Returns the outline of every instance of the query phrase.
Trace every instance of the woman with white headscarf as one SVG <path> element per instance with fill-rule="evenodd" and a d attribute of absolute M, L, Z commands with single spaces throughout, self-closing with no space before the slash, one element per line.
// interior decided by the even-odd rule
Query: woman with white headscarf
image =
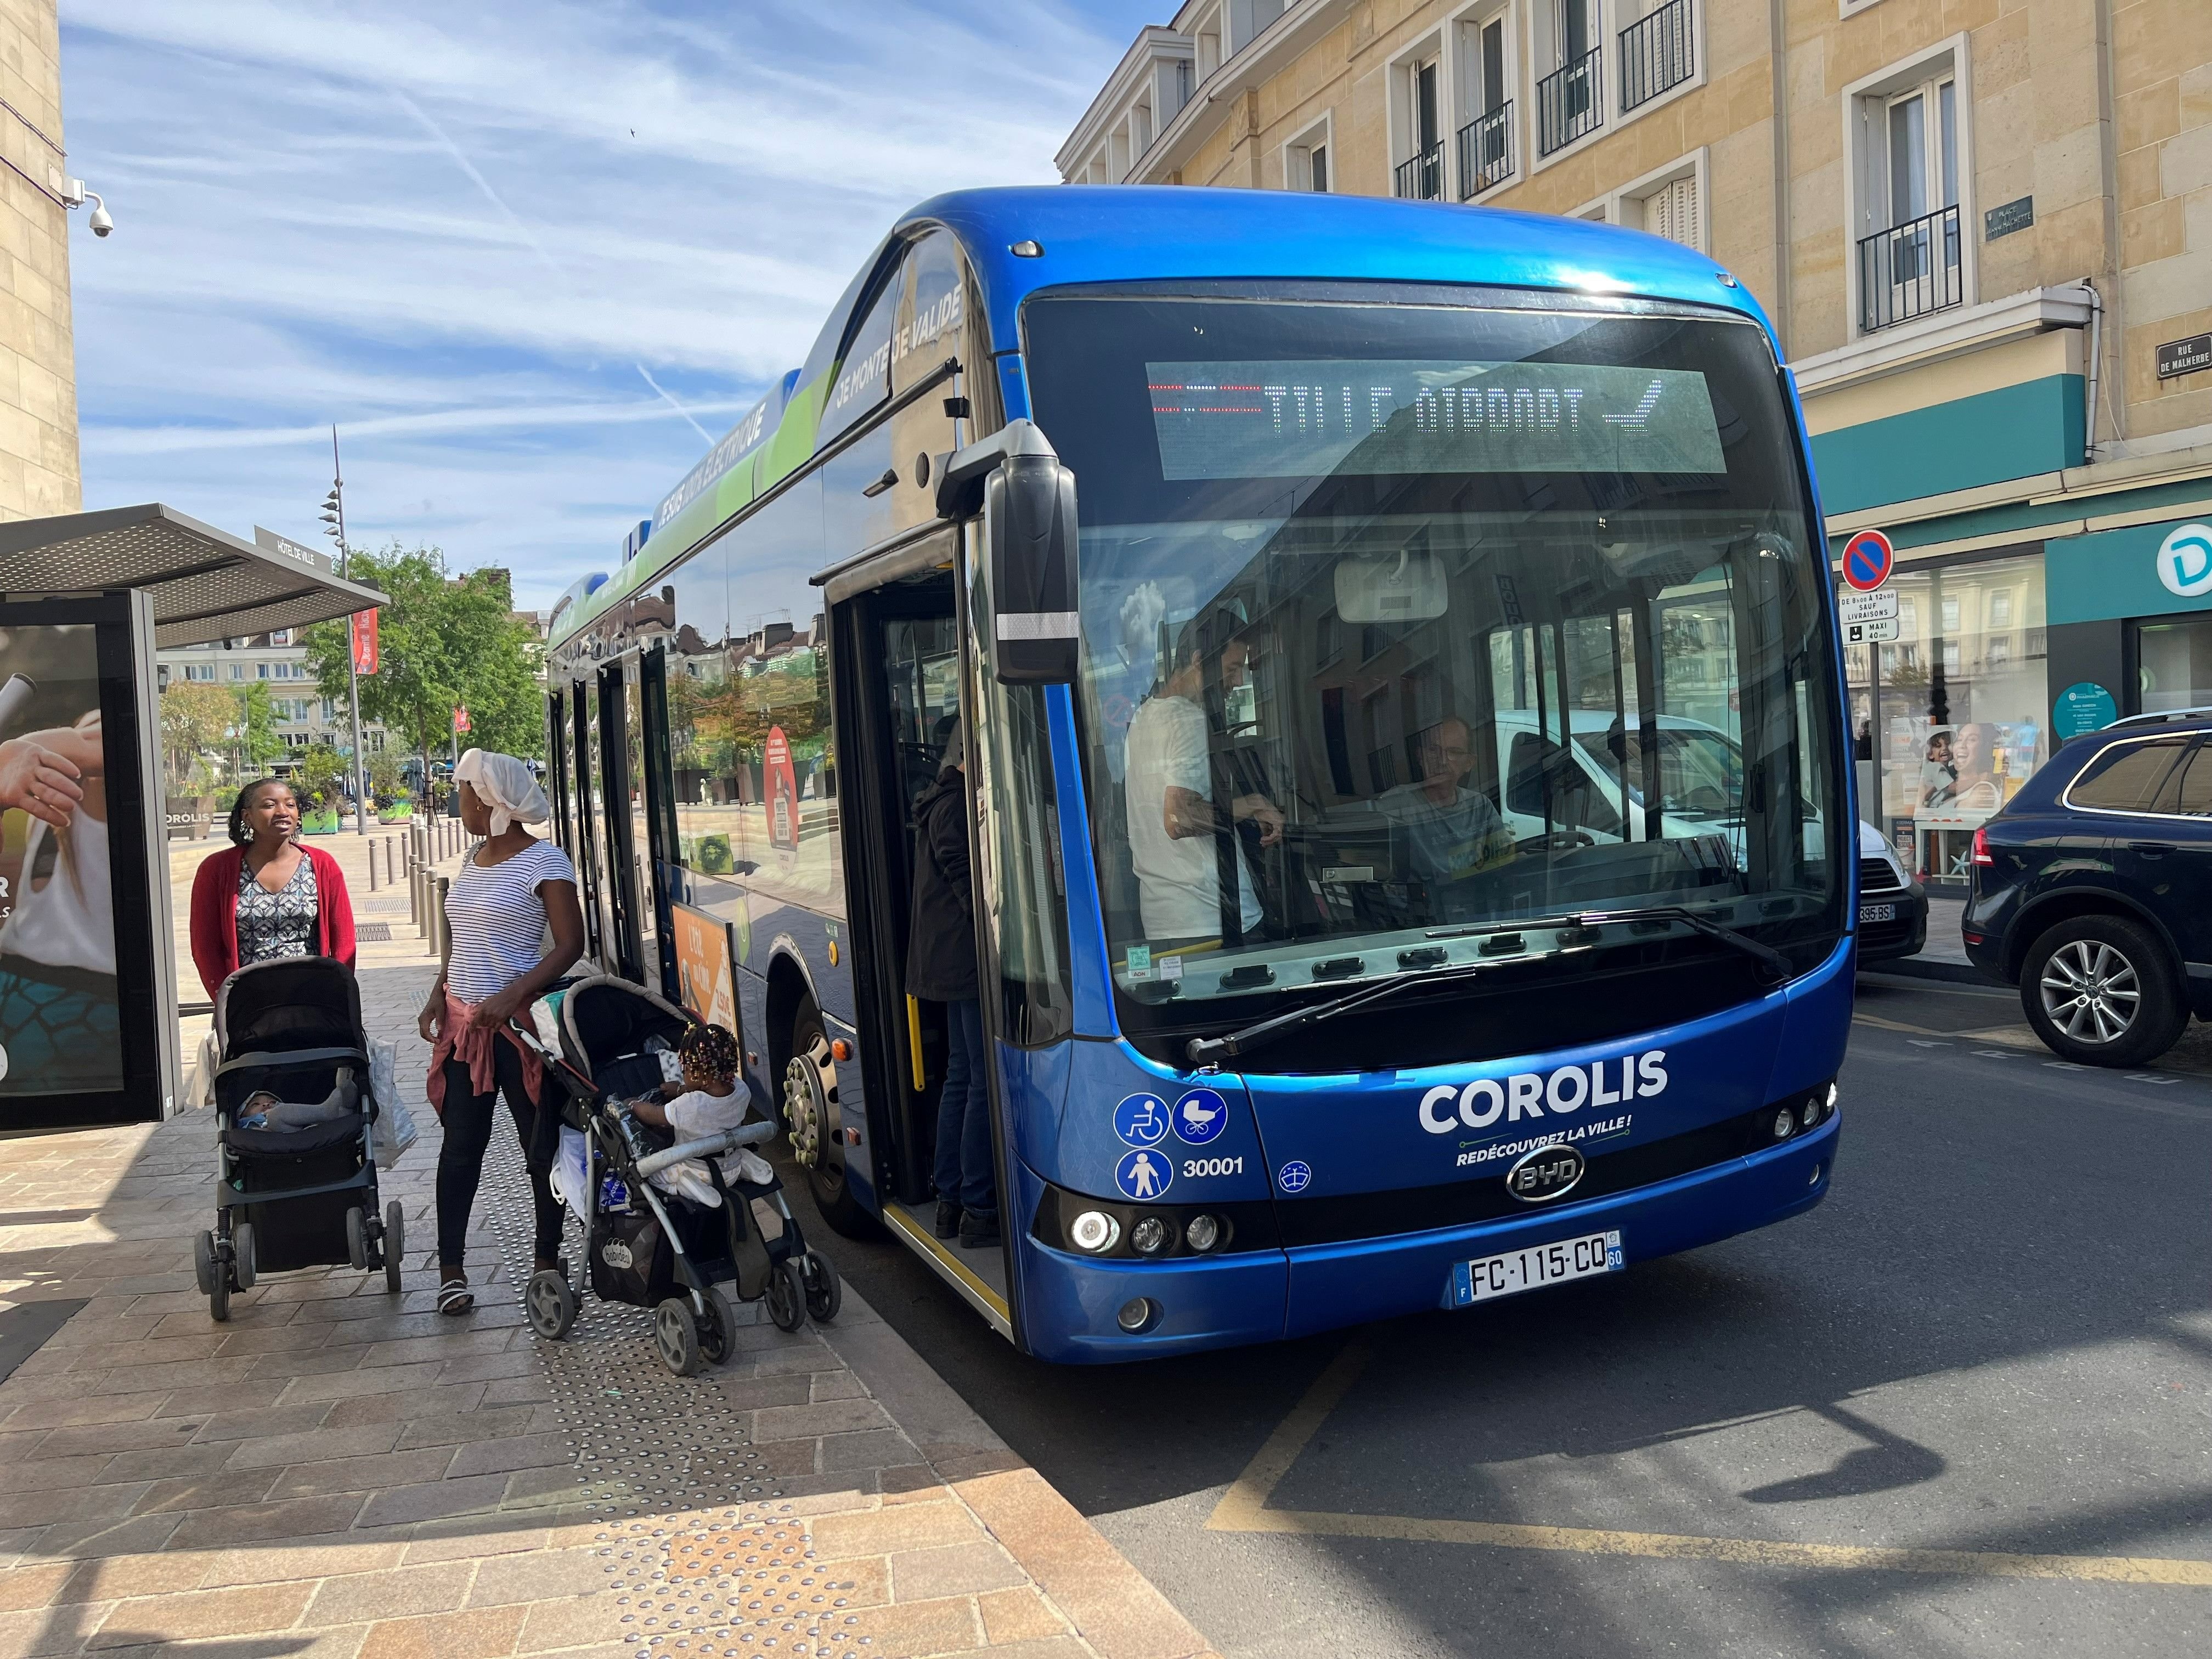
<path fill-rule="evenodd" d="M 584 933 L 574 868 L 562 850 L 523 827 L 550 816 L 545 795 L 526 763 L 513 757 L 472 749 L 463 755 L 455 773 L 462 822 L 470 835 L 484 837 L 451 884 L 446 905 L 450 945 L 446 964 L 419 1018 L 421 1034 L 434 1045 L 427 1093 L 445 1129 L 436 1180 L 441 1313 L 461 1314 L 474 1306 L 465 1269 L 466 1233 L 493 1123 L 495 1097 L 504 1092 L 522 1146 L 534 1204 L 536 1267 L 557 1269 L 565 1206 L 550 1191 L 548 1177 L 557 1146 L 557 1117 L 539 1105 L 544 1078 L 538 1054 L 516 1040 L 510 1026 L 582 953 Z"/>

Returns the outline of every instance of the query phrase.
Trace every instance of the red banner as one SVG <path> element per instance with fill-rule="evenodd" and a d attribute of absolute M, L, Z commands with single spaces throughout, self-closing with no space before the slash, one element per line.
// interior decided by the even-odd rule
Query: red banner
<path fill-rule="evenodd" d="M 453 730 L 457 734 L 466 734 L 471 731 L 470 717 L 465 707 L 456 708 L 453 718 Z"/>
<path fill-rule="evenodd" d="M 353 614 L 350 618 L 353 665 L 357 676 L 374 676 L 379 669 L 379 611 L 373 609 L 368 611 Z"/>

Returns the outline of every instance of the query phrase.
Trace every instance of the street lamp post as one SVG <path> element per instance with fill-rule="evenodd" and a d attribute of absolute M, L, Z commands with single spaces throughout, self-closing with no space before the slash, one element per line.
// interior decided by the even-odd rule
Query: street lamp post
<path fill-rule="evenodd" d="M 358 696 L 357 634 L 354 618 L 349 615 L 346 644 L 349 675 L 349 708 L 351 734 L 351 757 L 357 834 L 366 836 L 368 802 Z M 340 579 L 348 579 L 349 550 L 344 530 L 342 467 L 339 458 L 337 428 L 332 428 L 334 483 L 325 500 L 323 514 L 327 533 L 334 538 L 338 546 Z"/>

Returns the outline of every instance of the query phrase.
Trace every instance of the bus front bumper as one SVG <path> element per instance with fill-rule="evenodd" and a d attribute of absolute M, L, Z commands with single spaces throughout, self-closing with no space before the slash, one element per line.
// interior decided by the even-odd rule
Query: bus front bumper
<path fill-rule="evenodd" d="M 1040 1358 L 1060 1364 L 1121 1363 L 1211 1348 L 1294 1337 L 1450 1306 L 1455 1268 L 1474 1259 L 1617 1230 L 1626 1267 L 1657 1259 L 1789 1218 L 1819 1204 L 1828 1188 L 1841 1123 L 1838 1114 L 1811 1132 L 1784 1144 L 1625 1193 L 1462 1227 L 1324 1245 L 1153 1263 L 1087 1259 L 1024 1238 L 1023 1279 L 1029 1345 Z M 1116 1322 L 1120 1310 L 1140 1297 L 1154 1310 L 1141 1330 L 1126 1334 Z"/>

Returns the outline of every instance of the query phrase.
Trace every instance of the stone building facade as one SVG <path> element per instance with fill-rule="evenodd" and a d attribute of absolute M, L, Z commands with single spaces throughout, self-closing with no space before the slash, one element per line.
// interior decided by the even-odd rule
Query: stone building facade
<path fill-rule="evenodd" d="M 1695 245 L 1747 283 L 1773 320 L 1802 399 L 1835 551 L 1860 530 L 1884 532 L 1898 549 L 1901 637 L 1847 648 L 1865 809 L 1937 876 L 1948 875 L 1970 823 L 1930 823 L 1912 787 L 1931 736 L 1972 724 L 2014 788 L 2088 710 L 2140 711 L 2212 704 L 2212 51 L 2209 0 L 1193 0 L 1137 38 L 1058 155 L 1068 181 L 1347 191 L 1599 219 Z"/>
<path fill-rule="evenodd" d="M 75 512 L 81 504 L 67 219 L 63 193 L 70 172 L 63 144 L 57 0 L 0 0 L 0 520 Z"/>

